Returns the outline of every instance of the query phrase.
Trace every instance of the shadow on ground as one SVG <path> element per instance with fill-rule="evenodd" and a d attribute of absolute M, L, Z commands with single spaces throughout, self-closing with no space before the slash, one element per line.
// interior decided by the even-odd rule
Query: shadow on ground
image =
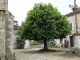
<path fill-rule="evenodd" d="M 66 50 L 58 50 L 50 52 L 39 52 L 39 50 L 32 50 L 28 51 L 24 50 L 25 51 L 18 51 L 21 53 L 28 54 L 26 53 L 31 54 L 44 54 L 53 53 L 57 53 L 66 52 Z"/>

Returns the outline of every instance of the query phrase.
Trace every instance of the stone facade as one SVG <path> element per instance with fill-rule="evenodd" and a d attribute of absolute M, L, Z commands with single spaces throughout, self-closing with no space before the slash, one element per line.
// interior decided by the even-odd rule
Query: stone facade
<path fill-rule="evenodd" d="M 71 30 L 72 34 L 65 37 L 68 37 L 63 40 L 67 39 L 69 42 L 69 47 L 71 47 L 80 48 L 80 40 L 79 42 L 80 38 L 79 39 L 80 35 L 80 10 L 78 8 L 77 14 L 78 26 L 78 34 L 76 34 L 76 30 L 75 17 L 75 12 L 71 12 L 65 15 L 66 17 L 67 15 L 67 19 L 72 27 L 72 32 Z M 57 40 L 54 41 L 56 41 L 56 45 L 59 46 L 61 46 L 60 41 L 60 39 L 58 42 L 58 38 Z M 73 45 L 75 46 L 71 46 L 72 41 L 71 41 L 70 37 L 73 36 Z M 64 43 L 65 42 L 61 43 L 64 44 Z M 58 44 L 57 45 L 57 43 L 58 43 Z"/>
<path fill-rule="evenodd" d="M 14 32 L 14 43 L 13 41 L 14 45 L 14 49 L 17 48 L 16 45 L 16 38 L 20 36 L 16 35 L 15 34 L 18 30 L 19 26 L 18 25 L 18 21 L 14 20 L 14 29 L 13 27 Z M 27 38 L 27 40 L 25 40 L 25 43 L 24 48 L 30 48 L 30 42 Z"/>
<path fill-rule="evenodd" d="M 34 45 L 30 45 L 30 48 L 44 48 L 44 44 L 36 44 Z"/>
<path fill-rule="evenodd" d="M 60 43 L 60 39 L 54 39 L 57 47 L 60 48 L 61 48 L 61 45 L 64 44 L 64 40 L 63 38 L 61 42 Z"/>
<path fill-rule="evenodd" d="M 7 15 L 8 20 L 6 22 L 6 50 L 5 50 L 7 55 L 9 55 L 13 54 L 13 40 L 14 36 L 13 25 L 14 17 L 8 10 L 8 17 Z"/>
<path fill-rule="evenodd" d="M 14 29 L 13 27 L 14 32 L 14 39 L 13 44 L 14 42 L 14 48 L 16 48 L 16 39 L 18 36 L 19 35 L 15 35 L 15 34 L 18 30 L 19 26 L 18 25 L 18 21 L 15 21 L 14 19 Z"/>
<path fill-rule="evenodd" d="M 6 27 L 5 22 L 5 15 L 4 17 L 5 11 L 0 11 L 0 58 L 3 59 L 4 59 L 5 53 L 5 47 L 6 49 L 5 44 L 5 32 L 6 28 L 5 25 Z M 3 17 L 2 18 L 2 16 L 3 16 Z"/>
<path fill-rule="evenodd" d="M 8 10 L 8 0 L 0 0 L 0 58 L 1 60 L 5 60 L 5 54 L 10 55 L 14 54 L 13 53 L 13 21 L 14 17 Z"/>
<path fill-rule="evenodd" d="M 80 10 L 77 11 L 77 15 L 78 27 L 78 33 L 76 33 L 76 29 L 75 18 L 75 12 L 71 12 L 67 14 L 66 13 L 67 19 L 70 23 L 71 25 L 72 23 L 72 34 L 67 36 L 67 38 L 69 41 L 70 42 L 69 45 L 71 45 L 70 36 L 73 36 L 73 41 L 74 45 L 73 48 L 80 48 Z"/>
<path fill-rule="evenodd" d="M 69 16 L 65 15 L 67 16 L 67 20 L 71 23 L 72 23 L 72 34 L 76 33 L 76 29 L 75 18 L 75 14 L 71 14 L 73 15 L 67 15 Z M 80 12 L 77 12 L 77 16 L 78 24 L 78 31 L 80 34 Z"/>

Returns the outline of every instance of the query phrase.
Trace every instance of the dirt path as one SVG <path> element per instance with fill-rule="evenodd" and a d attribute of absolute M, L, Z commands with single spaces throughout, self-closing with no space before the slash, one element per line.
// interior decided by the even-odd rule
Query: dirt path
<path fill-rule="evenodd" d="M 56 48 L 58 49 L 54 48 L 55 49 L 60 51 L 54 52 L 38 52 L 39 48 L 35 48 L 33 49 L 25 51 L 27 50 L 14 50 L 15 53 L 16 51 L 16 59 L 19 60 L 80 60 L 80 57 L 72 56 L 73 55 L 68 55 L 62 54 L 66 51 L 70 49 L 60 49 Z"/>

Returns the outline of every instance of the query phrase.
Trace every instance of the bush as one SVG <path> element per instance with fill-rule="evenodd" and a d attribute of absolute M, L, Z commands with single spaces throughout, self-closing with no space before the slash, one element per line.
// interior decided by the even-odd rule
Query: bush
<path fill-rule="evenodd" d="M 55 48 L 58 48 L 57 44 L 56 46 L 55 44 Z"/>
<path fill-rule="evenodd" d="M 25 40 L 21 39 L 21 37 L 17 37 L 16 42 L 16 47 L 19 49 L 23 49 L 24 48 Z"/>
<path fill-rule="evenodd" d="M 38 43 L 44 43 L 44 40 L 38 40 Z"/>
<path fill-rule="evenodd" d="M 5 54 L 5 60 L 8 60 L 8 56 L 9 55 Z"/>
<path fill-rule="evenodd" d="M 50 44 L 50 41 L 48 41 L 47 44 L 48 48 L 53 48 L 54 46 Z"/>
<path fill-rule="evenodd" d="M 30 41 L 30 45 L 38 44 L 38 42 L 34 41 Z"/>

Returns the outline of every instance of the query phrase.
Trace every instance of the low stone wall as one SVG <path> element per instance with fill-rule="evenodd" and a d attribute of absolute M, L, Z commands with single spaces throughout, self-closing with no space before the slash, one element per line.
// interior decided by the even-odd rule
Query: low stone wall
<path fill-rule="evenodd" d="M 78 48 L 72 48 L 71 50 L 67 51 L 66 50 L 66 54 L 71 55 L 75 55 L 80 57 L 80 49 Z"/>
<path fill-rule="evenodd" d="M 44 48 L 44 44 L 36 44 L 34 45 L 30 45 L 30 48 Z"/>

